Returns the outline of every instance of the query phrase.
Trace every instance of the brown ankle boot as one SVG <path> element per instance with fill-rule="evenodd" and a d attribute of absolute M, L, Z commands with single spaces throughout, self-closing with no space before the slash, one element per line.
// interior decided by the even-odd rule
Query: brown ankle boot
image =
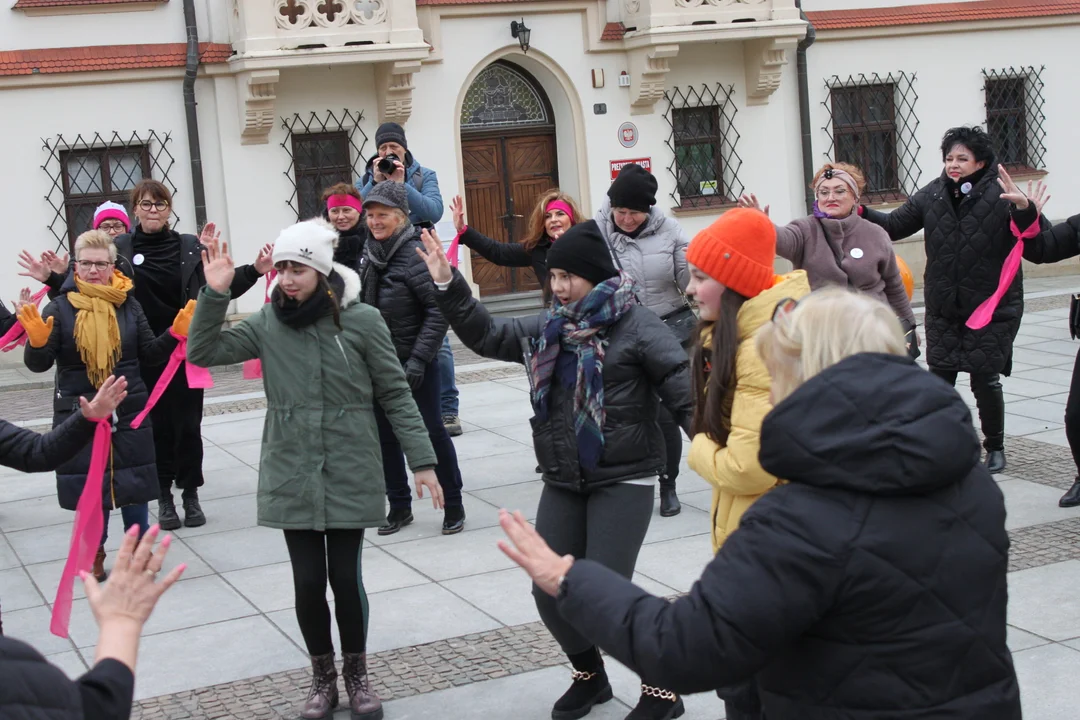
<path fill-rule="evenodd" d="M 301 717 L 306 720 L 318 720 L 330 716 L 339 703 L 337 684 L 337 673 L 335 665 L 334 653 L 311 657 L 313 674 L 312 684 L 307 699 L 302 708 Z"/>
<path fill-rule="evenodd" d="M 352 720 L 383 720 L 383 711 L 381 701 L 371 688 L 367 672 L 366 653 L 343 653 L 343 663 L 342 674 L 344 678 L 346 693 L 349 699 Z"/>
<path fill-rule="evenodd" d="M 99 583 L 104 582 L 107 578 L 107 574 L 104 568 L 104 563 L 106 558 L 106 554 L 102 545 L 98 550 L 93 564 L 92 571 L 93 576 Z"/>

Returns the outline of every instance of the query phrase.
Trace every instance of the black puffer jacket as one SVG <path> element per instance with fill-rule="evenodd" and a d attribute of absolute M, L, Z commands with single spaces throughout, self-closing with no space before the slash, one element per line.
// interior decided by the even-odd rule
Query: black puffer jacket
<path fill-rule="evenodd" d="M 949 179 L 944 174 L 919 191 L 902 206 L 888 214 L 867 208 L 862 216 L 886 229 L 894 242 L 924 230 L 927 263 L 924 277 L 925 317 L 924 323 L 927 341 L 927 362 L 931 368 L 972 373 L 1010 373 L 1013 341 L 1018 330 L 1023 312 L 1023 283 L 1021 270 L 999 304 L 990 323 L 980 330 L 969 329 L 965 323 L 977 307 L 996 291 L 1005 259 L 1016 242 L 1009 225 L 1014 206 L 1001 198 L 996 164 L 991 161 L 989 168 L 967 196 L 955 208 L 948 192 Z M 1026 224 L 1018 216 L 1018 224 Z"/>
<path fill-rule="evenodd" d="M 416 229 L 412 228 L 413 236 L 402 244 L 388 262 L 384 271 L 380 273 L 364 259 L 361 263 L 361 276 L 364 287 L 371 282 L 378 282 L 377 300 L 374 304 L 380 311 L 390 331 L 398 357 L 403 363 L 413 357 L 426 364 L 434 360 L 447 332 L 448 324 L 439 310 L 436 300 L 436 288 L 432 282 L 425 263 L 415 250 L 423 246 Z M 362 296 L 366 298 L 366 294 L 362 289 Z M 367 242 L 376 242 L 373 238 Z"/>
<path fill-rule="evenodd" d="M 115 659 L 106 659 L 99 662 L 87 673 L 75 681 L 69 680 L 61 669 L 48 663 L 42 655 L 25 643 L 0 636 L 0 720 L 125 720 L 130 717 L 134 687 L 134 676 L 131 670 Z"/>
<path fill-rule="evenodd" d="M 532 417 L 533 441 L 545 483 L 581 492 L 621 481 L 658 476 L 664 469 L 664 441 L 657 420 L 660 401 L 688 431 L 691 405 L 688 358 L 672 334 L 654 313 L 636 304 L 606 332 L 608 342 L 603 367 L 605 421 L 603 429 L 604 449 L 597 467 L 591 470 L 579 466 L 573 415 L 573 391 L 556 380 L 551 381 L 548 419 L 542 422 Z M 531 341 L 541 336 L 546 314 L 511 319 L 493 318 L 479 301 L 472 297 L 467 282 L 456 270 L 450 287 L 438 294 L 440 307 L 459 338 L 473 351 L 486 357 L 529 365 L 525 354 L 533 351 Z"/>
<path fill-rule="evenodd" d="M 140 364 L 159 365 L 164 363 L 176 345 L 176 340 L 168 333 L 155 337 L 137 300 L 129 295 L 128 300 L 115 310 L 120 331 L 122 354 L 113 373 L 128 380 L 128 395 L 117 410 L 118 420 L 112 438 L 113 457 L 106 471 L 103 493 L 103 507 L 109 509 L 156 500 L 159 494 L 151 420 L 148 416 L 138 429 L 132 429 L 129 424 L 145 406 L 149 393 L 140 373 Z M 56 365 L 56 376 L 53 399 L 53 426 L 57 427 L 73 414 L 79 412 L 79 397 L 92 398 L 96 392 L 86 373 L 86 367 L 76 346 L 73 331 L 77 312 L 68 299 L 67 293 L 75 291 L 74 278 L 69 278 L 62 289 L 62 294 L 44 309 L 42 318 L 56 317 L 47 345 L 34 349 L 28 342 L 24 352 L 25 365 L 33 372 L 46 372 Z M 90 464 L 91 448 L 87 446 L 78 454 L 57 469 L 57 487 L 59 504 L 63 509 L 74 510 L 85 483 Z"/>
<path fill-rule="evenodd" d="M 651 596 L 595 562 L 575 561 L 558 608 L 564 617 L 614 657 L 658 685 L 679 693 L 699 692 L 757 679 L 768 720 L 1020 720 L 1019 690 L 1006 638 L 1008 540 L 1003 495 L 979 459 L 980 448 L 966 405 L 952 388 L 903 357 L 866 354 L 850 357 L 806 382 L 764 418 L 760 459 L 765 470 L 788 480 L 755 502 L 688 595 L 672 603 Z"/>
<path fill-rule="evenodd" d="M 545 305 L 550 301 L 551 293 L 546 258 L 552 242 L 546 235 L 541 238 L 531 251 L 527 250 L 523 244 L 519 243 L 500 242 L 484 235 L 471 227 L 467 227 L 460 238 L 460 243 L 492 263 L 502 267 L 531 267 L 542 290 Z"/>

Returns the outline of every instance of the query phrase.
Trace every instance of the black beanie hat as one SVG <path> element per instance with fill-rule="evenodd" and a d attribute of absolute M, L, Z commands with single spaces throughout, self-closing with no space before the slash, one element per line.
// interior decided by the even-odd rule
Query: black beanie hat
<path fill-rule="evenodd" d="M 650 208 L 657 202 L 655 197 L 658 186 L 657 180 L 649 171 L 633 162 L 624 166 L 609 188 L 608 195 L 611 201 L 612 207 L 626 208 L 634 211 L 649 212 Z"/>
<path fill-rule="evenodd" d="M 393 122 L 387 122 L 380 125 L 377 130 L 375 136 L 375 145 L 377 149 L 387 142 L 396 142 L 407 150 L 408 147 L 404 130 L 400 124 Z"/>
<path fill-rule="evenodd" d="M 571 227 L 553 243 L 547 253 L 546 260 L 548 269 L 559 269 L 583 278 L 595 285 L 618 275 L 610 250 L 594 220 L 590 220 Z"/>

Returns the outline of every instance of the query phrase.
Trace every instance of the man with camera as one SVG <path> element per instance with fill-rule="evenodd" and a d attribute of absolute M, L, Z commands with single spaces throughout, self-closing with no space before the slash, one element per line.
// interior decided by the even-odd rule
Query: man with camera
<path fill-rule="evenodd" d="M 409 150 L 404 130 L 398 123 L 387 122 L 380 125 L 375 134 L 377 154 L 371 161 L 364 175 L 356 185 L 364 198 L 377 183 L 387 181 L 403 183 L 407 192 L 410 220 L 415 226 L 430 229 L 442 218 L 444 207 L 436 172 L 420 165 Z M 462 429 L 458 415 L 459 409 L 453 356 L 448 337 L 444 339 L 438 354 L 441 386 L 441 412 L 445 426 L 452 437 L 462 435 Z"/>

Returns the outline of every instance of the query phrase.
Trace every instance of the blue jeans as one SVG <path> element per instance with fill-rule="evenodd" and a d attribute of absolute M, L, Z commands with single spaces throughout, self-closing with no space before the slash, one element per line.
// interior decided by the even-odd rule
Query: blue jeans
<path fill-rule="evenodd" d="M 439 350 L 438 355 L 440 390 L 440 399 L 441 415 L 446 416 L 457 416 L 459 412 L 459 392 L 456 386 L 454 360 L 449 339 L 445 337 Z"/>
<path fill-rule="evenodd" d="M 140 539 L 149 529 L 149 521 L 148 506 L 145 502 L 141 504 L 125 506 L 120 508 L 124 525 L 125 531 L 129 530 L 132 526 L 138 525 L 140 529 L 139 535 Z M 104 524 L 101 545 L 104 546 L 108 536 L 108 528 L 110 515 L 110 511 L 106 509 L 104 511 Z"/>

